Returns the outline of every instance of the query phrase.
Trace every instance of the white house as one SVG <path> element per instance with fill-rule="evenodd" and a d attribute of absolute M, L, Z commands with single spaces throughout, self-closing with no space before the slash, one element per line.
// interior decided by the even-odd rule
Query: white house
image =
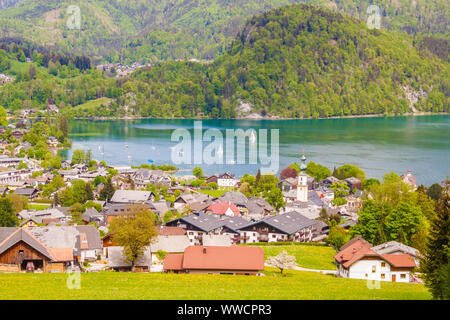
<path fill-rule="evenodd" d="M 237 182 L 237 181 L 233 175 L 231 173 L 227 172 L 218 177 L 217 183 L 219 187 L 232 187 L 236 186 Z"/>
<path fill-rule="evenodd" d="M 399 282 L 414 282 L 412 274 L 416 265 L 416 263 L 411 255 L 403 253 L 401 254 L 380 254 L 374 251 L 371 244 L 358 236 L 350 241 L 342 247 L 340 252 L 334 257 L 337 264 L 337 275 L 343 277 L 357 279 Z"/>

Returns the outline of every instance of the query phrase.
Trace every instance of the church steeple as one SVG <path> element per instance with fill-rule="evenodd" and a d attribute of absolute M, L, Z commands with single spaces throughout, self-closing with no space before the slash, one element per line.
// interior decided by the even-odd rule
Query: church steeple
<path fill-rule="evenodd" d="M 298 176 L 297 191 L 297 200 L 303 202 L 307 202 L 308 200 L 308 189 L 307 178 L 306 169 L 307 167 L 306 162 L 306 158 L 304 154 L 304 153 L 303 149 L 302 152 L 301 163 L 299 167 L 300 168 L 300 172 Z"/>
<path fill-rule="evenodd" d="M 307 167 L 306 162 L 306 158 L 304 154 L 304 150 L 302 150 L 302 154 L 300 168 L 299 166 L 300 170 L 301 173 L 305 173 Z"/>

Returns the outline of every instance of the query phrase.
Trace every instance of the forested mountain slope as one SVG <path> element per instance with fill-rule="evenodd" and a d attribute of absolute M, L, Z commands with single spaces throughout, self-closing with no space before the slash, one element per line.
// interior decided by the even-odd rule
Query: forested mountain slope
<path fill-rule="evenodd" d="M 355 17 L 365 22 L 368 18 L 367 7 L 374 1 L 364 0 L 337 0 L 333 1 L 315 0 L 89 0 L 76 1 L 68 0 L 0 0 L 6 6 L 13 6 L 0 11 L 0 37 L 23 37 L 36 43 L 49 46 L 68 52 L 90 56 L 94 61 L 121 62 L 129 63 L 143 59 L 148 62 L 172 59 L 212 59 L 224 53 L 247 19 L 256 14 L 275 8 L 296 3 L 305 3 L 317 5 Z M 448 38 L 448 26 L 450 6 L 448 0 L 382 0 L 377 2 L 380 7 L 382 28 Z M 67 24 L 74 13 L 66 10 L 73 5 L 80 7 L 80 29 L 70 29 Z"/>

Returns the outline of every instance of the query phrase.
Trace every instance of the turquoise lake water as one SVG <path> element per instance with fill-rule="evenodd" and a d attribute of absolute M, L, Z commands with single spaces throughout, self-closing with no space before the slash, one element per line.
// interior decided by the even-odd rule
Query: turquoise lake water
<path fill-rule="evenodd" d="M 270 141 L 271 129 L 279 129 L 279 170 L 299 160 L 303 149 L 308 160 L 322 164 L 332 169 L 343 164 L 354 164 L 365 170 L 367 177 L 381 178 L 384 173 L 392 171 L 400 175 L 411 169 L 419 182 L 427 185 L 444 180 L 449 173 L 450 145 L 450 115 L 445 115 L 426 116 L 384 117 L 311 120 L 263 120 L 259 121 L 249 120 L 205 120 L 201 122 L 204 134 L 206 129 L 216 128 L 224 135 L 223 152 L 224 162 L 227 157 L 225 138 L 227 129 L 255 129 L 257 133 L 253 142 L 260 147 L 259 129 L 267 129 Z M 194 120 L 171 120 L 147 119 L 143 120 L 72 120 L 70 124 L 73 143 L 72 150 L 62 153 L 70 159 L 73 149 L 91 149 L 94 159 L 105 160 L 108 164 L 119 165 L 137 165 L 145 163 L 165 164 L 173 162 L 173 149 L 179 142 L 170 140 L 175 129 L 186 129 L 193 135 Z M 239 176 L 245 173 L 255 174 L 260 167 L 269 167 L 259 164 L 249 164 L 248 155 L 245 164 L 221 164 L 201 165 L 206 174 L 221 173 L 227 170 Z M 189 174 L 195 164 L 177 165 L 181 170 L 178 174 Z M 176 156 L 188 156 L 186 151 Z M 249 140 L 244 147 L 248 150 Z"/>

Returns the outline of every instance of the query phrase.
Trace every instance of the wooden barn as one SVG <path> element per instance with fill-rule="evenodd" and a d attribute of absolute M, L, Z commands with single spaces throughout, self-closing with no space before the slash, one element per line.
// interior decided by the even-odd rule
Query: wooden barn
<path fill-rule="evenodd" d="M 47 247 L 33 236 L 24 228 L 0 228 L 0 264 L 4 268 L 9 267 L 9 269 L 16 267 L 18 271 L 24 271 L 28 269 L 34 271 L 39 270 L 43 272 L 47 272 L 47 266 L 53 259 Z"/>

